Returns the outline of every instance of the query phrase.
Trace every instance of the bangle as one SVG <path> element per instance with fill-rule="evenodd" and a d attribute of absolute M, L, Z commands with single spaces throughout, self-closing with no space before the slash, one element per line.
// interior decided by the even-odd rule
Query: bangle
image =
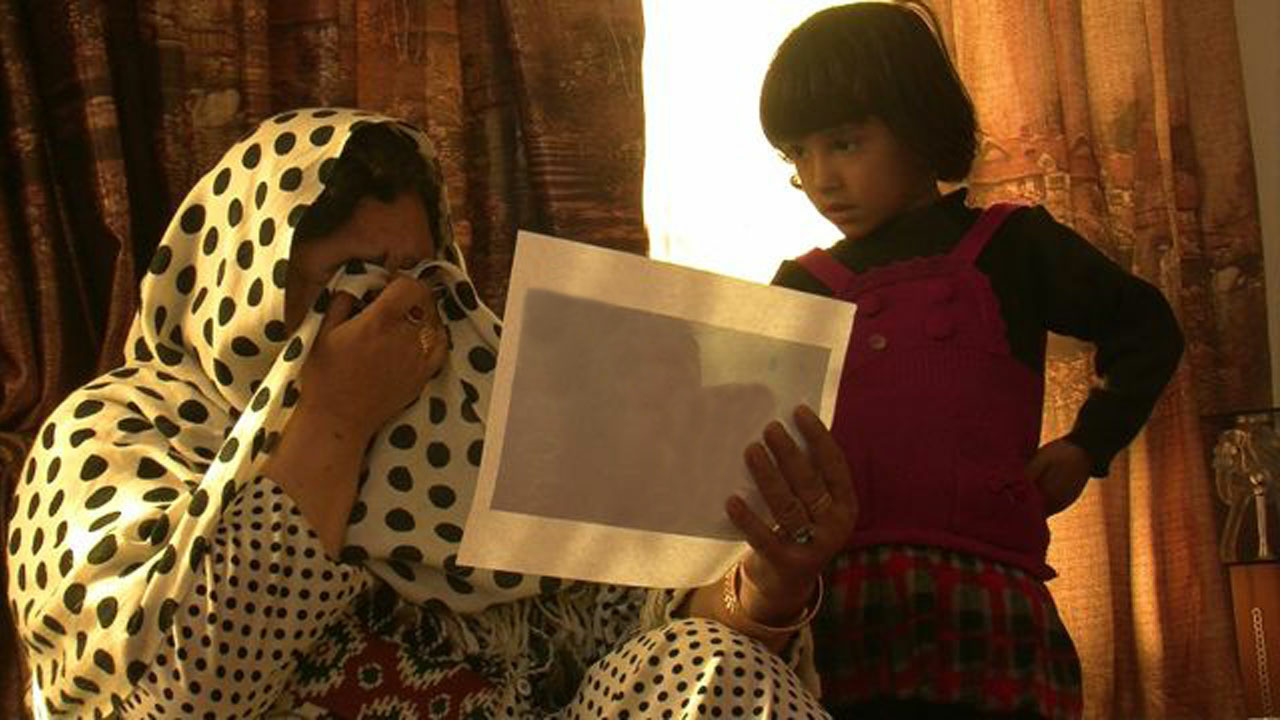
<path fill-rule="evenodd" d="M 765 636 L 773 636 L 790 634 L 802 629 L 817 615 L 824 596 L 824 585 L 821 575 L 818 576 L 817 591 L 815 599 L 801 614 L 796 620 L 784 626 L 773 626 L 760 623 L 751 618 L 744 610 L 740 598 L 740 590 L 741 580 L 744 573 L 743 563 L 740 559 L 725 576 L 723 583 L 723 600 L 724 608 L 729 618 L 736 618 L 749 632 Z"/>

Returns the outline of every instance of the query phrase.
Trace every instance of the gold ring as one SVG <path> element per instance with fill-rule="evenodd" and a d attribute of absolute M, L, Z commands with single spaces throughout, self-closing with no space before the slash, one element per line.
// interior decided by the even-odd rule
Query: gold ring
<path fill-rule="evenodd" d="M 828 492 L 824 492 L 818 499 L 808 506 L 808 510 L 811 517 L 815 515 L 830 506 L 833 502 L 833 496 Z"/>
<path fill-rule="evenodd" d="M 424 355 L 430 355 L 432 351 L 434 342 L 437 335 L 436 329 L 431 326 L 423 325 L 418 332 L 418 338 L 419 344 Z"/>

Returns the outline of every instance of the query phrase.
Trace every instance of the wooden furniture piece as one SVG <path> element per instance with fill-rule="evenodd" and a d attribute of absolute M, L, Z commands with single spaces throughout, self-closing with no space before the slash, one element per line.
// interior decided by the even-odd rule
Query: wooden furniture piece
<path fill-rule="evenodd" d="M 1233 603 L 1239 662 L 1245 686 L 1249 718 L 1280 718 L 1280 562 L 1234 564 L 1229 566 L 1229 573 Z"/>

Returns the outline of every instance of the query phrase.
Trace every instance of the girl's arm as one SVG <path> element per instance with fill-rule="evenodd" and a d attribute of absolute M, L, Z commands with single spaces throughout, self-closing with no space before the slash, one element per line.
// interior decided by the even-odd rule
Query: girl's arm
<path fill-rule="evenodd" d="M 1090 471 L 1093 476 L 1106 476 L 1112 458 L 1134 438 L 1148 418 L 1158 398 L 1177 368 L 1185 342 L 1171 306 L 1155 286 L 1123 269 L 1071 229 L 1053 220 L 1043 208 L 1034 208 L 1009 221 L 1020 220 L 1025 231 L 1025 250 L 1031 271 L 1028 280 L 1035 296 L 1036 311 L 1047 330 L 1091 342 L 1096 346 L 1095 371 L 1101 382 L 1092 389 L 1066 439 L 1083 449 L 1090 459 Z"/>

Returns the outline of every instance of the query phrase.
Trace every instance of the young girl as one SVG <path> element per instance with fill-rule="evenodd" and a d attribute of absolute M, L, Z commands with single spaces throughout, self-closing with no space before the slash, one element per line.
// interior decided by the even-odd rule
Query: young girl
<path fill-rule="evenodd" d="M 762 87 L 761 118 L 766 137 L 796 166 L 792 181 L 846 237 L 834 246 L 782 263 L 774 283 L 843 299 L 858 305 L 833 428 L 848 458 L 861 509 L 856 528 L 830 570 L 828 601 L 816 630 L 824 701 L 837 717 L 1079 717 L 1083 701 L 1078 656 L 1044 583 L 1055 574 L 1045 561 L 1049 537 L 1046 518 L 1075 502 L 1090 476 L 1105 476 L 1112 457 L 1136 435 L 1179 361 L 1183 341 L 1169 305 L 1155 288 L 1121 269 L 1040 207 L 968 208 L 964 189 L 941 196 L 937 182 L 963 180 L 975 156 L 975 120 L 971 103 L 933 28 L 929 10 L 915 4 L 878 2 L 838 7 L 817 13 L 793 31 L 778 49 Z M 1106 381 L 1091 392 L 1070 433 L 1039 448 L 1046 330 L 1095 342 L 1097 372 Z"/>

